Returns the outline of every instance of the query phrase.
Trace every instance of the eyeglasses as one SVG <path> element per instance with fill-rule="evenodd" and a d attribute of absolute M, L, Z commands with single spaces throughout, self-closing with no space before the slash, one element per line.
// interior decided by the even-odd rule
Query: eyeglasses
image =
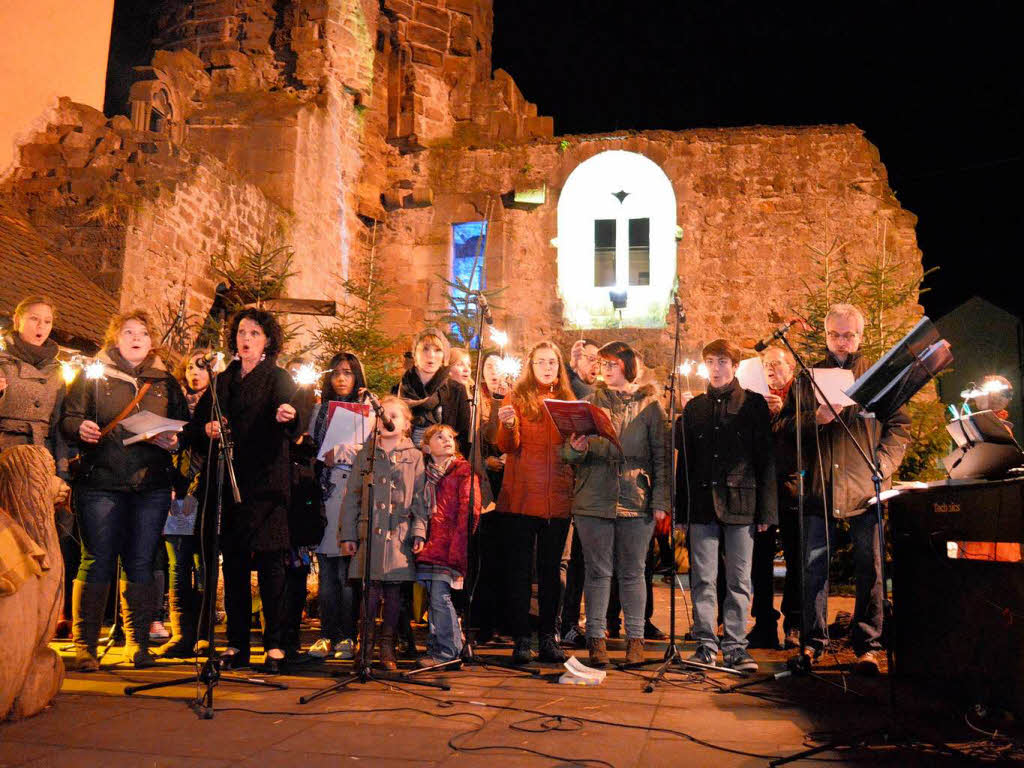
<path fill-rule="evenodd" d="M 599 359 L 597 355 L 582 355 L 582 359 L 588 363 L 593 364 Z"/>
<path fill-rule="evenodd" d="M 829 331 L 826 335 L 829 340 L 836 341 L 842 340 L 843 341 L 852 341 L 859 337 L 861 333 L 857 332 L 839 333 Z"/>
<path fill-rule="evenodd" d="M 771 368 L 782 367 L 786 365 L 785 361 L 779 360 L 765 360 L 762 365 L 766 368 Z"/>
<path fill-rule="evenodd" d="M 604 369 L 615 369 L 620 366 L 620 362 L 616 360 L 601 360 L 601 367 Z"/>
<path fill-rule="evenodd" d="M 536 367 L 553 367 L 557 368 L 558 364 L 558 360 L 553 360 L 535 359 L 532 364 Z"/>

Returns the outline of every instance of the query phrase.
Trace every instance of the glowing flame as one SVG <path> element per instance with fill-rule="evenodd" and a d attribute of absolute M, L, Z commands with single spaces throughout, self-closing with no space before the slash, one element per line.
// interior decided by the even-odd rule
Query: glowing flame
<path fill-rule="evenodd" d="M 294 380 L 298 386 L 302 387 L 314 385 L 318 378 L 318 373 L 311 364 L 305 364 L 300 366 L 294 375 Z"/>
<path fill-rule="evenodd" d="M 104 379 L 105 364 L 98 360 L 92 360 L 85 365 L 84 368 L 86 379 L 91 380 L 95 380 Z"/>
<path fill-rule="evenodd" d="M 679 373 L 683 375 L 688 377 L 693 371 L 694 362 L 688 359 L 679 366 Z"/>
<path fill-rule="evenodd" d="M 709 372 L 707 367 L 705 363 L 700 363 L 697 368 L 696 373 L 698 377 L 706 380 L 709 379 Z"/>
<path fill-rule="evenodd" d="M 495 368 L 498 375 L 503 377 L 510 381 L 518 379 L 522 369 L 522 361 L 518 358 L 514 356 L 501 356 L 496 363 Z"/>
<path fill-rule="evenodd" d="M 66 385 L 70 386 L 76 377 L 78 372 L 76 367 L 70 361 L 62 361 L 60 365 L 62 378 Z"/>
<path fill-rule="evenodd" d="M 503 348 L 508 344 L 508 334 L 495 328 L 491 327 L 490 330 L 490 337 L 492 342 Z"/>

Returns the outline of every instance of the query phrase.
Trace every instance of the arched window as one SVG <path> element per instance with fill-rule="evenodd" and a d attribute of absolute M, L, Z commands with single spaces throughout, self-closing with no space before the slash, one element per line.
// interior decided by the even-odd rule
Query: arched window
<path fill-rule="evenodd" d="M 564 320 L 576 328 L 624 327 L 663 327 L 676 272 L 676 204 L 671 182 L 658 165 L 638 153 L 614 150 L 601 153 L 581 163 L 569 176 L 561 192 L 558 205 L 558 287 L 564 304 Z"/>

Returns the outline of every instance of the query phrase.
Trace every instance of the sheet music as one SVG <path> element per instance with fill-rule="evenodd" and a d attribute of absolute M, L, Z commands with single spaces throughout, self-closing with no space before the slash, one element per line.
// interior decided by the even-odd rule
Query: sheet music
<path fill-rule="evenodd" d="M 770 389 L 761 359 L 757 357 L 741 360 L 737 368 L 735 376 L 742 388 L 758 393 L 767 398 L 770 393 Z"/>
<path fill-rule="evenodd" d="M 365 442 L 370 431 L 369 407 L 359 404 L 353 404 L 331 401 L 330 420 L 317 459 L 322 461 L 327 452 L 339 445 L 348 444 L 356 444 L 361 445 Z"/>
<path fill-rule="evenodd" d="M 819 386 L 815 388 L 815 396 L 820 406 L 826 402 L 822 397 L 822 392 L 833 406 L 837 409 L 857 404 L 846 394 L 846 390 L 852 386 L 854 382 L 853 372 L 847 369 L 839 368 L 814 368 L 810 371 L 814 382 Z"/>

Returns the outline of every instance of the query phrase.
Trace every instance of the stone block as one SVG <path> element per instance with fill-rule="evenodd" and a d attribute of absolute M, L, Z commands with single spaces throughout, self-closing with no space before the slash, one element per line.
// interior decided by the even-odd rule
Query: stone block
<path fill-rule="evenodd" d="M 454 14 L 450 32 L 450 47 L 451 53 L 461 56 L 471 56 L 475 51 L 475 40 L 472 27 L 472 22 L 470 18 L 462 14 Z"/>
<path fill-rule="evenodd" d="M 387 0 L 384 4 L 386 9 L 406 19 L 410 19 L 414 14 L 413 4 L 404 0 Z"/>
<path fill-rule="evenodd" d="M 412 62 L 439 68 L 443 66 L 444 62 L 443 54 L 436 50 L 417 45 L 411 45 L 412 57 Z"/>
<path fill-rule="evenodd" d="M 392 211 L 402 207 L 403 194 L 400 190 L 392 189 L 393 190 L 388 190 L 381 194 L 381 202 L 385 210 Z"/>
<path fill-rule="evenodd" d="M 62 147 L 81 149 L 89 149 L 93 146 L 94 140 L 91 135 L 87 135 L 84 131 L 71 131 L 63 136 L 60 141 Z"/>
<path fill-rule="evenodd" d="M 249 57 L 237 50 L 225 49 L 218 49 L 210 51 L 209 62 L 212 67 L 227 67 L 251 69 L 251 63 Z"/>
<path fill-rule="evenodd" d="M 445 10 L 421 4 L 415 8 L 413 17 L 415 21 L 428 25 L 447 32 L 450 27 L 450 14 Z"/>
<path fill-rule="evenodd" d="M 446 0 L 446 8 L 450 11 L 455 11 L 472 16 L 477 14 L 480 10 L 480 0 Z"/>
<path fill-rule="evenodd" d="M 554 134 L 554 130 L 553 117 L 549 116 L 525 117 L 524 131 L 527 136 L 532 137 L 551 138 Z"/>
<path fill-rule="evenodd" d="M 417 43 L 434 49 L 440 52 L 446 51 L 448 47 L 448 32 L 416 22 L 409 22 L 407 34 L 407 38 L 410 43 Z"/>

